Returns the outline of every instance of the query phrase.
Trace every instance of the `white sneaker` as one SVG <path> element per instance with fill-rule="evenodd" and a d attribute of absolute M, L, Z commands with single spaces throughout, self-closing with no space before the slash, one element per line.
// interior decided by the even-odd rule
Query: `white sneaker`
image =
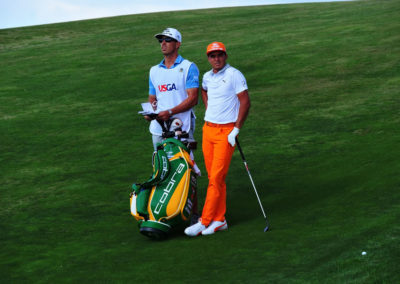
<path fill-rule="evenodd" d="M 228 228 L 228 226 L 226 220 L 222 222 L 220 221 L 213 221 L 206 229 L 201 232 L 202 235 L 209 235 L 213 234 L 218 231 L 225 230 L 229 229 Z"/>
<path fill-rule="evenodd" d="M 184 233 L 189 236 L 194 237 L 200 235 L 206 228 L 206 226 L 201 223 L 201 220 L 193 225 L 188 227 L 184 230 Z"/>

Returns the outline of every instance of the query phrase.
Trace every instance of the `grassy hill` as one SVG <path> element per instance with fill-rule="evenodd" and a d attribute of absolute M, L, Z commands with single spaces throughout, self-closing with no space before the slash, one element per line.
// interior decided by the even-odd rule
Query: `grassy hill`
<path fill-rule="evenodd" d="M 399 283 L 400 244 L 400 181 L 400 129 L 400 3 L 395 0 L 244 7 L 136 15 L 22 28 L 0 30 L 0 282 L 5 283 L 113 282 L 150 283 L 222 282 L 235 283 Z M 241 144 L 271 224 L 271 231 L 263 233 L 265 223 L 238 152 L 234 155 L 228 177 L 228 231 L 205 237 L 190 239 L 179 233 L 165 242 L 154 242 L 139 234 L 136 223 L 129 213 L 130 184 L 146 180 L 151 172 L 151 141 L 147 123 L 136 114 L 148 94 L 148 69 L 162 59 L 159 46 L 152 36 L 169 26 L 178 28 L 184 37 L 180 53 L 197 64 L 202 74 L 210 68 L 205 56 L 206 44 L 217 40 L 226 43 L 231 65 L 241 70 L 247 79 L 252 103 L 251 112 L 240 135 Z M 204 200 L 207 181 L 200 149 L 195 156 L 204 176 L 199 179 L 201 206 Z M 197 126 L 196 138 L 200 143 L 204 109 L 201 102 L 196 108 Z"/>

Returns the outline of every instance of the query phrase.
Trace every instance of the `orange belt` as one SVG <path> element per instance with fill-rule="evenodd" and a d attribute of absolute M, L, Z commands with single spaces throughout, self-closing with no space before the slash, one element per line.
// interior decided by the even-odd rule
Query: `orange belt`
<path fill-rule="evenodd" d="M 207 126 L 214 127 L 234 127 L 235 123 L 233 123 L 219 124 L 208 122 L 209 121 L 205 121 L 205 123 Z"/>

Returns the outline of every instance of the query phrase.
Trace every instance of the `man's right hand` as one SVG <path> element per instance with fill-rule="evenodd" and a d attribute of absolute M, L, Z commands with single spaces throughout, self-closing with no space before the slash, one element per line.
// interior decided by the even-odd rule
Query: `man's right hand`
<path fill-rule="evenodd" d="M 168 121 L 171 116 L 170 112 L 167 109 L 166 111 L 162 111 L 157 115 L 157 119 L 163 120 L 164 121 Z"/>

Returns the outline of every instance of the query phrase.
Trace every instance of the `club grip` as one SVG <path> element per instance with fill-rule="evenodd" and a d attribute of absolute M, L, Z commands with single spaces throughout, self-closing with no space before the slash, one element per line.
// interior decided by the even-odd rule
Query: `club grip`
<path fill-rule="evenodd" d="M 239 151 L 241 155 L 243 161 L 246 161 L 241 147 L 239 141 L 237 137 L 235 137 L 235 141 Z"/>

